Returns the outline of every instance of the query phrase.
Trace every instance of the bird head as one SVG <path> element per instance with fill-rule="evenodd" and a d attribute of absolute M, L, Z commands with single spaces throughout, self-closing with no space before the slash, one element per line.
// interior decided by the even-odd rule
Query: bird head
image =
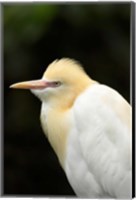
<path fill-rule="evenodd" d="M 10 88 L 21 89 L 30 89 L 32 93 L 34 93 L 41 101 L 47 103 L 52 105 L 50 106 L 57 106 L 62 108 L 71 107 L 74 102 L 74 101 L 79 94 L 93 82 L 94 82 L 85 72 L 81 65 L 76 61 L 72 59 L 67 58 L 63 58 L 59 60 L 56 60 L 50 64 L 49 65 L 44 73 L 42 78 L 38 80 L 29 81 L 21 82 L 11 85 Z"/>

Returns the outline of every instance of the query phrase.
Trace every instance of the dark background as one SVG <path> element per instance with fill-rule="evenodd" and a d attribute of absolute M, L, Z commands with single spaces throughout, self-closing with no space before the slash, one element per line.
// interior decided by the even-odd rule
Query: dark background
<path fill-rule="evenodd" d="M 41 77 L 48 64 L 57 58 L 68 57 L 76 59 L 80 61 L 89 75 L 94 79 L 110 86 L 117 90 L 129 101 L 130 83 L 129 75 L 130 71 L 130 3 L 95 3 L 85 4 L 81 3 L 75 4 L 51 4 L 5 4 L 3 7 L 3 22 L 4 30 L 3 34 L 4 44 L 4 194 L 9 195 L 30 195 L 59 196 L 74 195 L 74 194 L 62 170 L 54 153 L 42 131 L 39 118 L 40 112 L 40 101 L 36 98 L 28 91 L 10 90 L 9 85 L 19 81 L 37 79 Z"/>

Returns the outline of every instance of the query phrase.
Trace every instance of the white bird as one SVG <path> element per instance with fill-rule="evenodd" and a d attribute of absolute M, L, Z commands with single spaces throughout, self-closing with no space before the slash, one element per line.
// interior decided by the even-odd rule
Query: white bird
<path fill-rule="evenodd" d="M 91 79 L 85 72 L 81 65 L 75 60 L 66 58 L 62 58 L 51 63 L 47 68 L 43 76 L 40 80 L 22 82 L 11 85 L 11 88 L 30 89 L 42 102 L 40 118 L 43 130 L 56 154 L 64 171 L 65 171 L 67 178 L 78 197 L 89 198 L 131 198 L 131 182 L 132 178 L 131 161 L 131 145 L 132 141 L 131 122 L 131 107 L 127 101 L 115 90 L 105 85 L 99 83 Z"/>

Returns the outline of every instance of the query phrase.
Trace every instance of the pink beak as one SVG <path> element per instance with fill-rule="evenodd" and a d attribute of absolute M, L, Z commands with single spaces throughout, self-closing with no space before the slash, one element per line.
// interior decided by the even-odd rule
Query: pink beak
<path fill-rule="evenodd" d="M 41 80 L 35 80 L 22 82 L 16 83 L 11 85 L 10 88 L 17 89 L 43 89 L 48 87 L 49 86 L 49 82 L 48 82 L 43 79 L 39 79 Z"/>

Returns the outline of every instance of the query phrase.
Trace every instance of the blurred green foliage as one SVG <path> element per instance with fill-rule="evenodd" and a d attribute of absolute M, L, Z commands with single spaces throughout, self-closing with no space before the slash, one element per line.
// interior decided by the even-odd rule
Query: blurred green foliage
<path fill-rule="evenodd" d="M 3 7 L 3 18 L 4 60 L 4 151 L 4 193 L 8 194 L 57 195 L 75 195 L 70 187 L 62 170 L 59 166 L 57 159 L 41 130 L 39 117 L 40 113 L 40 102 L 28 91 L 13 91 L 9 89 L 9 85 L 15 82 L 26 80 L 36 79 L 41 77 L 48 64 L 57 58 L 68 57 L 76 59 L 80 61 L 89 75 L 94 79 L 108 85 L 118 90 L 129 102 L 130 82 L 129 76 L 130 70 L 130 3 L 111 3 L 80 3 L 76 4 L 72 3 L 58 4 L 60 3 L 52 4 L 47 3 L 41 4 L 5 4 Z"/>
<path fill-rule="evenodd" d="M 17 44 L 19 42 L 29 44 L 37 41 L 39 37 L 43 34 L 43 31 L 48 30 L 51 23 L 51 22 L 56 15 L 57 9 L 58 11 L 57 6 L 45 5 L 32 5 L 30 10 L 30 5 L 21 5 L 23 6 L 17 5 L 19 6 L 7 6 L 6 9 L 4 17 L 4 23 L 7 29 L 7 31 L 5 32 L 7 39 L 6 37 L 5 45 L 5 49 L 11 47 L 7 45 L 11 44 L 10 43 L 10 39 L 11 37 L 15 38 Z M 46 24 L 46 26 L 42 26 L 45 24 Z"/>

